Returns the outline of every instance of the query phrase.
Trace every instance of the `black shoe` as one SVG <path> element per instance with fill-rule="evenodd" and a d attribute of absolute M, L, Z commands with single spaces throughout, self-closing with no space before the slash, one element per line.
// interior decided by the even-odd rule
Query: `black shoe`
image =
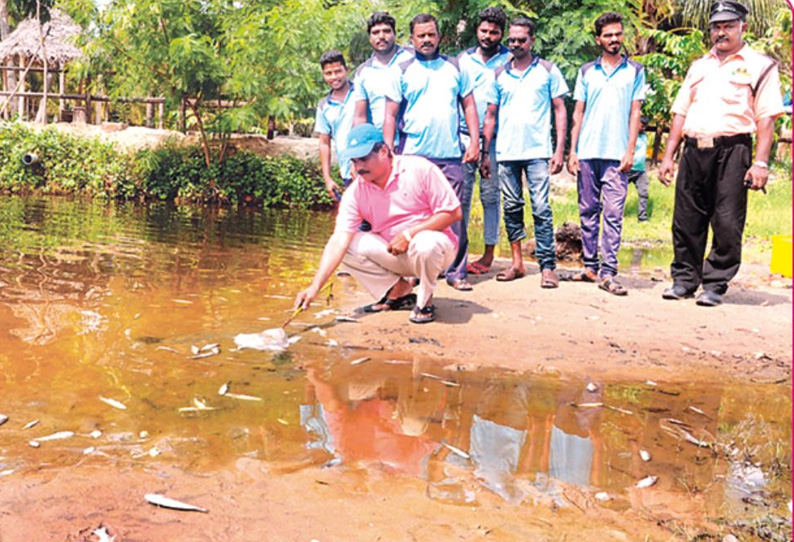
<path fill-rule="evenodd" d="M 696 298 L 696 304 L 700 306 L 713 307 L 717 306 L 722 304 L 722 296 L 720 293 L 710 290 L 705 290 Z"/>
<path fill-rule="evenodd" d="M 669 287 L 665 289 L 662 295 L 663 299 L 672 300 L 679 300 L 693 297 L 693 292 L 689 291 L 683 286 L 679 284 L 674 283 L 672 287 Z"/>

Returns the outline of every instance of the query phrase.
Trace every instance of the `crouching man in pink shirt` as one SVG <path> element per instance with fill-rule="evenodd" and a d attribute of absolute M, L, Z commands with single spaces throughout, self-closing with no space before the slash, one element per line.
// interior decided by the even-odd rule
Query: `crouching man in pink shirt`
<path fill-rule="evenodd" d="M 352 129 L 348 136 L 345 154 L 352 162 L 357 176 L 342 196 L 334 232 L 325 247 L 319 267 L 310 286 L 297 295 L 296 306 L 307 308 L 340 263 L 379 301 L 363 308 L 365 312 L 412 309 L 410 322 L 427 323 L 435 320 L 435 309 L 432 299 L 438 276 L 452 263 L 457 250 L 457 238 L 449 227 L 462 218 L 459 200 L 439 168 L 421 156 L 394 156 L 384 143 L 382 133 L 371 124 L 361 124 Z M 372 225 L 371 231 L 363 232 L 358 229 L 364 219 Z M 417 294 L 412 294 L 414 277 L 419 279 Z"/>

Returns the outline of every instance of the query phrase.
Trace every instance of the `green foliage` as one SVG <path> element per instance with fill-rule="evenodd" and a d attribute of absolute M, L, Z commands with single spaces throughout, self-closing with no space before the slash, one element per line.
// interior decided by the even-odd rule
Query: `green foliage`
<path fill-rule="evenodd" d="M 78 192 L 92 196 L 102 196 L 124 191 L 124 187 L 131 183 L 130 160 L 111 146 L 95 140 L 89 140 L 66 135 L 52 128 L 36 132 L 18 123 L 0 124 L 0 189 L 15 192 L 22 192 L 36 189 L 46 193 L 73 193 Z M 40 164 L 26 167 L 21 160 L 26 153 L 37 154 Z"/>
<path fill-rule="evenodd" d="M 222 163 L 215 162 L 207 168 L 201 147 L 181 147 L 172 141 L 154 150 L 142 150 L 132 154 L 120 152 L 109 144 L 65 134 L 53 128 L 35 131 L 20 123 L 0 123 L 0 190 L 10 192 L 34 192 L 84 195 L 104 198 L 261 205 L 267 207 L 323 208 L 333 203 L 326 194 L 318 163 L 287 156 L 277 157 L 263 157 L 244 151 L 233 153 Z M 24 166 L 22 158 L 27 153 L 35 153 L 41 162 L 34 167 Z"/>

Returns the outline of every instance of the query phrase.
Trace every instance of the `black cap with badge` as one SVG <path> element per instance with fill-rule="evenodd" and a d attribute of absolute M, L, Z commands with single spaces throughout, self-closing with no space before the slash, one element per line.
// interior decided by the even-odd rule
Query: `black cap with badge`
<path fill-rule="evenodd" d="M 745 20 L 746 17 L 749 11 L 745 6 L 738 2 L 730 0 L 721 0 L 713 3 L 711 7 L 710 14 L 709 24 L 713 23 L 729 21 L 737 19 Z"/>

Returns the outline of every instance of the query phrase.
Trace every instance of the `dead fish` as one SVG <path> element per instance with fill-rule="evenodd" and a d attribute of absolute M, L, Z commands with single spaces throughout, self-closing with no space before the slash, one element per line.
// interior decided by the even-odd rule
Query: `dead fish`
<path fill-rule="evenodd" d="M 203 508 L 175 500 L 165 496 L 157 494 L 146 494 L 145 497 L 146 501 L 153 505 L 165 508 L 182 511 L 193 511 L 205 513 L 208 513 L 208 510 Z"/>
<path fill-rule="evenodd" d="M 700 447 L 706 448 L 711 447 L 711 443 L 697 439 L 691 434 L 687 430 L 681 429 L 683 437 L 685 441 Z"/>
<path fill-rule="evenodd" d="M 219 410 L 214 407 L 207 407 L 203 408 L 199 407 L 182 407 L 178 409 L 178 413 L 197 413 L 201 412 Z"/>
<path fill-rule="evenodd" d="M 580 408 L 599 408 L 604 406 L 605 405 L 601 402 L 592 402 L 588 403 L 572 403 L 572 406 Z"/>
<path fill-rule="evenodd" d="M 370 361 L 371 358 L 369 357 L 363 357 L 355 360 L 351 361 L 350 365 L 357 365 Z"/>
<path fill-rule="evenodd" d="M 451 387 L 460 387 L 460 384 L 456 383 L 456 382 L 445 380 L 440 380 L 438 381 L 445 385 Z"/>
<path fill-rule="evenodd" d="M 277 420 L 276 421 L 281 424 L 287 426 L 289 425 L 289 422 L 281 418 L 277 418 Z"/>
<path fill-rule="evenodd" d="M 23 426 L 22 430 L 26 430 L 31 428 L 37 425 L 40 421 L 39 419 L 36 419 L 29 422 L 25 425 Z"/>
<path fill-rule="evenodd" d="M 346 316 L 344 316 L 338 315 L 340 316 L 336 316 L 335 320 L 338 322 L 354 323 L 358 323 L 358 320 L 354 318 Z"/>
<path fill-rule="evenodd" d="M 8 416 L 0 414 L 0 426 L 1 426 L 7 422 L 9 418 Z"/>
<path fill-rule="evenodd" d="M 208 406 L 206 402 L 203 399 L 196 396 L 193 400 L 194 405 L 198 408 L 204 410 L 214 409 L 213 408 Z"/>
<path fill-rule="evenodd" d="M 247 348 L 262 351 L 284 351 L 291 344 L 286 332 L 283 328 L 272 328 L 259 333 L 239 334 L 234 337 L 234 341 L 239 350 Z"/>
<path fill-rule="evenodd" d="M 180 352 L 176 349 L 172 347 L 166 346 L 159 346 L 155 349 L 158 350 L 162 350 L 174 353 L 178 353 Z"/>
<path fill-rule="evenodd" d="M 71 431 L 62 431 L 46 436 L 33 439 L 38 442 L 43 442 L 66 439 L 72 437 L 76 434 Z"/>
<path fill-rule="evenodd" d="M 648 380 L 644 383 L 646 383 L 646 385 L 654 387 L 658 385 L 657 384 L 655 381 Z"/>
<path fill-rule="evenodd" d="M 173 299 L 172 301 L 179 304 L 184 304 L 186 305 L 193 304 L 193 302 L 188 300 L 178 299 Z"/>
<path fill-rule="evenodd" d="M 624 414 L 629 415 L 633 415 L 633 412 L 629 410 L 609 405 L 605 405 L 605 407 L 611 410 Z"/>
<path fill-rule="evenodd" d="M 640 488 L 647 488 L 653 486 L 658 480 L 658 476 L 649 476 L 644 478 L 638 482 L 635 487 Z"/>
<path fill-rule="evenodd" d="M 689 406 L 688 409 L 694 412 L 703 416 L 708 417 L 708 415 L 702 410 L 698 408 L 693 406 Z"/>
<path fill-rule="evenodd" d="M 127 409 L 126 405 L 116 400 L 111 398 L 107 398 L 100 395 L 99 399 L 110 406 L 121 410 L 125 410 Z"/>
<path fill-rule="evenodd" d="M 7 476 L 14 473 L 15 472 L 14 469 L 8 469 L 6 470 L 0 471 L 0 476 Z"/>
<path fill-rule="evenodd" d="M 594 497 L 598 500 L 604 502 L 610 501 L 611 500 L 611 496 L 606 492 L 599 492 L 594 495 Z"/>
<path fill-rule="evenodd" d="M 28 442 L 29 446 L 30 446 L 34 448 L 39 448 L 41 445 L 38 441 L 32 440 Z"/>
<path fill-rule="evenodd" d="M 228 392 L 223 396 L 229 398 L 247 401 L 262 401 L 263 399 L 259 397 L 250 395 L 242 394 Z"/>
<path fill-rule="evenodd" d="M 442 445 L 457 455 L 465 459 L 470 459 L 470 455 L 462 450 L 456 447 L 451 445 L 444 442 L 442 442 Z"/>
<path fill-rule="evenodd" d="M 103 433 L 99 430 L 93 430 L 89 435 L 90 437 L 94 439 L 98 439 L 102 434 Z"/>
<path fill-rule="evenodd" d="M 213 343 L 201 347 L 191 346 L 191 350 L 194 354 L 190 359 L 196 360 L 211 357 L 220 354 L 220 347 L 218 343 Z"/>
<path fill-rule="evenodd" d="M 338 341 L 337 341 L 333 339 L 329 339 L 327 343 L 327 346 L 332 347 L 338 347 L 339 345 Z"/>
<path fill-rule="evenodd" d="M 95 447 L 87 447 L 89 448 L 85 448 L 82 453 L 85 455 L 89 455 L 93 453 L 96 450 Z"/>
<path fill-rule="evenodd" d="M 99 538 L 98 542 L 115 542 L 115 536 L 110 536 L 106 528 L 103 526 L 93 531 L 92 535 L 93 534 Z"/>
<path fill-rule="evenodd" d="M 598 390 L 598 386 L 594 383 L 593 382 L 589 382 L 586 387 L 586 390 L 589 392 L 595 392 Z"/>
<path fill-rule="evenodd" d="M 640 450 L 639 453 L 640 456 L 643 461 L 648 462 L 651 460 L 651 455 L 648 451 L 644 450 Z"/>
<path fill-rule="evenodd" d="M 222 396 L 227 394 L 229 392 L 230 386 L 230 382 L 226 382 L 219 388 L 218 393 L 218 394 Z"/>

